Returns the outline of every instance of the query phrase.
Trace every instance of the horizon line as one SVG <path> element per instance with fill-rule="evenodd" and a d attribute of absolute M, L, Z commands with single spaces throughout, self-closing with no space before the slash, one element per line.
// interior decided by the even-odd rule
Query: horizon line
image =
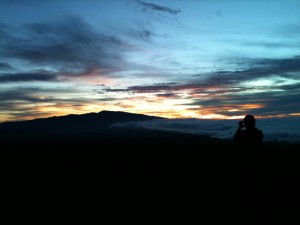
<path fill-rule="evenodd" d="M 143 115 L 147 116 L 158 117 L 162 119 L 187 119 L 208 120 L 234 120 L 243 119 L 247 114 L 240 115 L 236 116 L 232 116 L 216 115 L 214 114 L 196 117 L 188 116 L 184 116 L 178 117 L 180 116 L 173 117 L 163 116 L 162 112 L 161 115 L 157 115 L 157 113 L 138 112 L 134 111 L 109 110 L 103 109 L 105 110 L 87 112 L 83 113 L 71 113 L 63 114 L 59 113 L 43 117 L 35 117 L 29 118 L 31 117 L 27 115 L 28 119 L 13 120 L 6 120 L 0 121 L 0 123 L 19 122 L 31 121 L 35 120 L 53 118 L 69 116 L 79 116 L 89 114 L 95 114 L 103 112 L 115 112 L 132 114 Z M 300 113 L 292 113 L 288 114 L 282 114 L 266 116 L 267 115 L 254 115 L 256 119 L 264 119 L 279 118 L 300 117 Z"/>

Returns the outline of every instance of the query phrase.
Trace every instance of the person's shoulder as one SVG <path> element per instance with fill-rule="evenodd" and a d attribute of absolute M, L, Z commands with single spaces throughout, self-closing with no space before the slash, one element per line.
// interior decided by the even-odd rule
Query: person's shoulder
<path fill-rule="evenodd" d="M 264 132 L 260 129 L 256 128 L 257 132 L 262 133 Z"/>
<path fill-rule="evenodd" d="M 257 128 L 256 127 L 256 132 L 259 136 L 263 136 L 263 131 Z"/>

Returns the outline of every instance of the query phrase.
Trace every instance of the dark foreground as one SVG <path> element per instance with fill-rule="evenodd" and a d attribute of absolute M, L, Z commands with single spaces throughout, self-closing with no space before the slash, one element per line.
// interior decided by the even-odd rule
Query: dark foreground
<path fill-rule="evenodd" d="M 88 220 L 95 216 L 98 223 L 106 221 L 139 222 L 165 223 L 173 221 L 189 223 L 189 220 L 206 224 L 226 223 L 235 224 L 289 224 L 293 221 L 298 224 L 299 203 L 300 151 L 296 145 L 265 143 L 261 149 L 239 149 L 229 141 L 223 141 L 187 135 L 157 133 L 153 132 L 146 135 L 137 134 L 125 137 L 73 138 L 51 138 L 3 140 L 1 150 L 3 195 L 8 198 L 6 208 L 16 207 L 22 211 L 26 209 L 32 212 L 25 215 L 29 216 L 44 215 L 44 222 L 59 214 L 69 218 Z M 86 210 L 88 215 L 82 216 Z"/>

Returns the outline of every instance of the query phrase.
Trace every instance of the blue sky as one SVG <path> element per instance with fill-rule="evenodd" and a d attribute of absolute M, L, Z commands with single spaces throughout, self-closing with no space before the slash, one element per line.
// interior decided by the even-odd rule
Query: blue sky
<path fill-rule="evenodd" d="M 190 117 L 223 119 L 244 117 L 245 113 L 261 117 L 300 116 L 300 1 L 294 0 L 199 0 L 195 1 L 171 0 L 149 1 L 123 0 L 71 0 L 1 0 L 0 8 L 0 121 L 21 120 L 74 113 L 78 114 L 106 110 L 117 110 L 176 118 Z"/>

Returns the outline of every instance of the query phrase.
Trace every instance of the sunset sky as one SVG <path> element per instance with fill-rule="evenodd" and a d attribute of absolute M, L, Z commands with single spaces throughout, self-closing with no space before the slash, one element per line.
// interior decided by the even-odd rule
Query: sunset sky
<path fill-rule="evenodd" d="M 300 0 L 145 0 L 141 1 L 135 0 L 0 0 L 0 122 L 38 118 L 70 114 L 77 114 L 107 110 L 115 110 L 174 118 L 233 118 L 242 117 L 246 114 L 253 114 L 258 117 L 300 116 Z"/>

